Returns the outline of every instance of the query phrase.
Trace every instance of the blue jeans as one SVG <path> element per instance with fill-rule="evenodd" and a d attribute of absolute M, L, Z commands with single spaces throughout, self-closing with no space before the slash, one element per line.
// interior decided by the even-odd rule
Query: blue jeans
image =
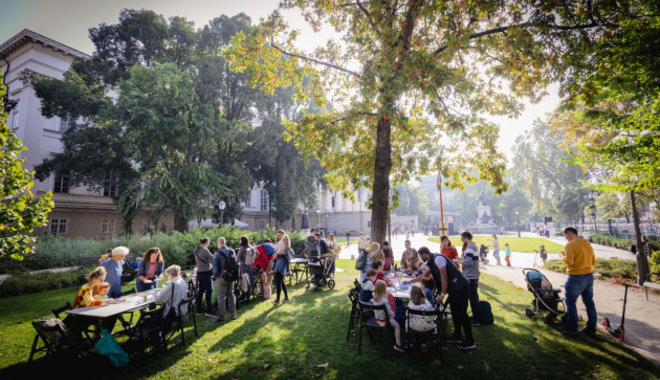
<path fill-rule="evenodd" d="M 565 298 L 567 310 L 567 316 L 566 329 L 573 330 L 577 329 L 578 318 L 576 304 L 577 299 L 580 295 L 586 308 L 588 318 L 587 329 L 595 329 L 597 322 L 597 314 L 593 298 L 593 273 L 582 275 L 569 275 L 565 287 Z"/>
<path fill-rule="evenodd" d="M 500 258 L 499 254 L 500 250 L 494 250 L 493 253 L 493 255 L 495 259 L 496 260 L 498 265 L 501 264 Z"/>
<path fill-rule="evenodd" d="M 212 271 L 206 272 L 198 272 L 197 275 L 198 285 L 198 289 L 196 295 L 197 310 L 200 314 L 202 311 L 202 296 L 206 293 L 206 312 L 211 314 L 212 310 L 212 294 L 213 290 L 212 285 Z"/>

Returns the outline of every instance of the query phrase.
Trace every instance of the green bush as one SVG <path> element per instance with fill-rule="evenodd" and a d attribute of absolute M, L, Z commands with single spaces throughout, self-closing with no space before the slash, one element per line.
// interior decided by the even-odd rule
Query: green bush
<path fill-rule="evenodd" d="M 43 272 L 35 274 L 25 273 L 17 273 L 8 277 L 0 285 L 0 298 L 39 292 L 55 289 L 77 286 L 81 285 L 79 278 L 78 270 L 71 270 L 67 271 L 54 273 L 50 272 Z"/>
<path fill-rule="evenodd" d="M 655 276 L 656 280 L 660 275 L 660 251 L 656 251 L 652 253 L 652 254 L 649 261 L 650 271 L 652 275 L 653 276 Z"/>
<path fill-rule="evenodd" d="M 637 266 L 635 261 L 631 260 L 605 259 L 597 258 L 595 272 L 600 273 L 603 278 L 626 279 L 636 280 L 637 276 Z M 566 273 L 565 266 L 562 260 L 549 260 L 544 264 L 544 268 L 554 271 Z"/>
<path fill-rule="evenodd" d="M 595 243 L 621 249 L 628 250 L 632 244 L 636 244 L 633 239 L 622 239 L 613 237 L 606 235 L 595 233 L 591 233 L 590 236 L 591 240 Z M 660 250 L 660 242 L 651 241 L 647 243 L 652 251 Z"/>
<path fill-rule="evenodd" d="M 276 235 L 276 230 L 272 229 L 257 231 L 247 231 L 231 226 L 208 230 L 197 229 L 190 233 L 157 233 L 150 235 L 122 235 L 120 245 L 127 246 L 134 255 L 140 256 L 151 247 L 159 247 L 163 253 L 166 265 L 174 264 L 185 266 L 194 263 L 192 254 L 198 246 L 200 237 L 207 236 L 211 239 L 210 249 L 214 252 L 217 238 L 221 236 L 225 237 L 230 247 L 238 247 L 242 235 L 248 236 L 252 244 L 259 244 L 268 237 L 274 240 Z M 34 254 L 25 257 L 23 261 L 18 261 L 11 259 L 0 259 L 0 273 L 15 272 L 73 266 L 77 265 L 77 258 L 89 256 L 100 256 L 105 253 L 108 248 L 112 248 L 118 245 L 116 240 L 111 238 L 100 240 L 73 238 L 65 238 L 58 236 L 38 237 Z M 298 251 L 304 243 L 304 237 L 298 232 L 289 232 L 294 250 Z"/>

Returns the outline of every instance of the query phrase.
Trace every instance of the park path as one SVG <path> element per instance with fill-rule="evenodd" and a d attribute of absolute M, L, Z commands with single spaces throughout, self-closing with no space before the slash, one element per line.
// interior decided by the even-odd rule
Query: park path
<path fill-rule="evenodd" d="M 660 295 L 653 291 L 648 291 L 648 301 L 645 289 L 629 289 L 626 316 L 626 332 L 625 343 L 660 367 L 660 308 Z M 598 314 L 599 328 L 602 327 L 601 323 L 605 317 L 609 318 L 614 326 L 619 326 L 623 304 L 624 287 L 604 280 L 596 280 L 594 284 L 594 300 Z M 535 262 L 535 255 L 531 253 L 512 252 L 512 267 L 492 265 L 494 261 L 493 257 L 489 253 L 490 265 L 481 266 L 481 272 L 493 275 L 503 280 L 525 289 L 526 285 L 522 272 L 522 268 L 533 267 Z M 630 259 L 635 257 L 627 251 L 599 245 L 593 245 L 596 257 L 609 258 L 616 257 Z M 428 241 L 428 236 L 417 234 L 411 240 L 413 247 L 428 246 L 432 252 L 439 252 L 439 244 Z M 556 288 L 563 288 L 568 275 L 541 269 Z M 391 242 L 394 252 L 395 259 L 399 261 L 404 248 L 405 236 L 400 236 Z M 350 259 L 351 254 L 357 257 L 356 239 L 352 239 L 350 247 L 343 247 L 340 258 Z M 582 301 L 577 301 L 578 311 L 586 320 L 586 312 Z M 567 242 L 562 239 L 548 239 L 563 245 Z M 542 268 L 541 260 L 537 256 L 536 261 L 536 268 Z M 549 254 L 549 259 L 558 259 L 559 254 Z M 524 309 L 519 311 L 524 314 Z"/>

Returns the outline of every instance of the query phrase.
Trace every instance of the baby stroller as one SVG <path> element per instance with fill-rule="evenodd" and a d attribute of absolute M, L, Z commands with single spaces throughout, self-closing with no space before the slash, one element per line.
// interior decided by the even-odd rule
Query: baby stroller
<path fill-rule="evenodd" d="M 482 243 L 479 252 L 480 259 L 481 263 L 485 265 L 488 264 L 489 260 L 488 261 L 487 255 L 489 251 L 488 247 L 487 247 L 483 244 Z"/>
<path fill-rule="evenodd" d="M 310 256 L 308 259 L 308 270 L 310 276 L 307 283 L 306 290 L 307 290 L 313 285 L 315 285 L 317 289 L 326 286 L 331 290 L 335 287 L 334 274 L 334 265 L 326 265 L 331 258 L 324 255 L 319 256 Z"/>
<path fill-rule="evenodd" d="M 566 315 L 566 307 L 564 301 L 559 295 L 562 289 L 554 289 L 548 279 L 538 270 L 531 268 L 525 268 L 523 271 L 528 290 L 535 296 L 532 302 L 532 307 L 525 310 L 527 316 L 531 318 L 538 314 L 546 314 L 545 319 L 547 323 L 553 323 L 557 317 L 560 317 L 562 322 L 565 322 Z"/>

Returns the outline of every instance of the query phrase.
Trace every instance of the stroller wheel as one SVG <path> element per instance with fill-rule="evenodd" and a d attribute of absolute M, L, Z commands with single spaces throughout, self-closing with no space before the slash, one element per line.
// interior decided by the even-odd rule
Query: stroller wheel
<path fill-rule="evenodd" d="M 617 337 L 618 339 L 623 342 L 625 337 L 625 333 L 623 329 L 622 329 L 618 332 Z"/>
<path fill-rule="evenodd" d="M 535 313 L 531 310 L 532 309 L 526 308 L 525 312 L 527 317 L 531 318 L 534 317 Z"/>
<path fill-rule="evenodd" d="M 332 279 L 330 279 L 327 284 L 327 285 L 330 290 L 334 289 L 335 285 L 335 281 Z"/>

